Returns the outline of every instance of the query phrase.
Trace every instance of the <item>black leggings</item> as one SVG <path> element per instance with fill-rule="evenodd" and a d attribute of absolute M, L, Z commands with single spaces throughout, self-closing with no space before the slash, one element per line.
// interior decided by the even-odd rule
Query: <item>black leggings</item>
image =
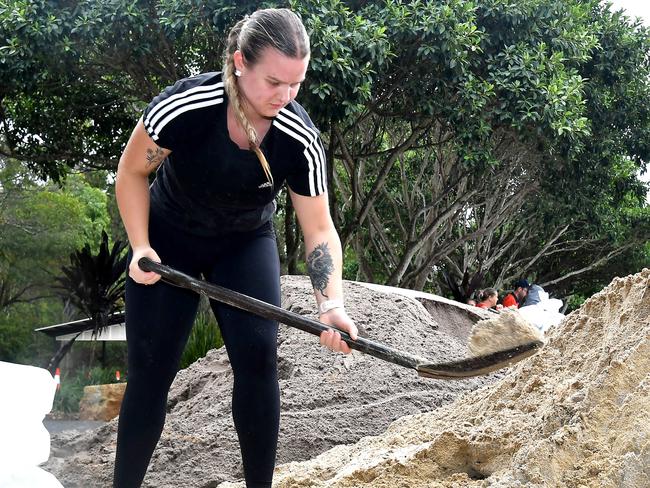
<path fill-rule="evenodd" d="M 199 296 L 194 292 L 159 282 L 151 286 L 140 285 L 128 278 L 126 290 L 126 327 L 128 350 L 128 381 L 119 419 L 114 480 L 114 488 L 135 488 L 141 485 L 154 449 L 160 437 L 165 419 L 168 390 L 174 378 L 198 308 Z M 270 487 L 275 461 L 279 424 L 280 401 L 277 374 L 277 322 L 266 320 L 213 301 L 211 305 L 217 319 L 233 371 L 234 381 L 232 408 L 234 423 L 239 439 L 245 477 L 248 487 Z M 182 233 L 152 215 L 150 219 L 150 242 L 164 263 L 195 277 L 202 275 L 209 281 L 276 305 L 280 304 L 279 262 L 274 232 L 271 223 L 253 232 L 231 234 L 217 238 L 205 238 Z"/>

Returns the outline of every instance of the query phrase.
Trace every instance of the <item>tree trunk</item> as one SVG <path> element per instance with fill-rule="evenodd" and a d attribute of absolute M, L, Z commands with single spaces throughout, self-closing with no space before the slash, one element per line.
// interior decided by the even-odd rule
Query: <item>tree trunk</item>
<path fill-rule="evenodd" d="M 56 369 L 59 365 L 62 360 L 65 356 L 70 350 L 77 338 L 81 334 L 77 334 L 74 338 L 66 342 L 62 343 L 58 350 L 48 363 L 45 368 L 54 376 Z"/>
<path fill-rule="evenodd" d="M 297 269 L 299 251 L 300 247 L 299 236 L 296 228 L 295 213 L 290 198 L 287 192 L 286 197 L 284 227 L 285 238 L 286 254 L 287 274 L 298 274 L 298 267 Z"/>

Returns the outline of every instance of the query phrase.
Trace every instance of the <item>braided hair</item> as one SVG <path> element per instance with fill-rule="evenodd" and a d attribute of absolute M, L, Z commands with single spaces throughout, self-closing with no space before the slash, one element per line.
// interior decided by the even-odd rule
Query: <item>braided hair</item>
<path fill-rule="evenodd" d="M 271 8 L 259 10 L 237 22 L 230 31 L 228 37 L 224 55 L 223 77 L 225 90 L 237 121 L 243 129 L 247 137 L 250 149 L 255 152 L 269 182 L 273 185 L 273 179 L 269 164 L 260 148 L 257 132 L 244 113 L 243 106 L 246 102 L 244 96 L 239 90 L 234 59 L 234 54 L 238 49 L 242 54 L 247 64 L 256 64 L 264 48 L 271 47 L 288 57 L 303 59 L 309 54 L 310 48 L 309 39 L 304 26 L 298 16 L 289 9 L 278 9 Z"/>

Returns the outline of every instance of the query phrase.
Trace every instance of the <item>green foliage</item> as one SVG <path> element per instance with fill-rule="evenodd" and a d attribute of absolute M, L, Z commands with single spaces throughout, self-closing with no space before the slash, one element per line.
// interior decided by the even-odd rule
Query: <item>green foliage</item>
<path fill-rule="evenodd" d="M 356 252 L 352 248 L 348 248 L 345 253 L 345 255 L 343 258 L 343 279 L 350 280 L 355 280 L 358 278 L 359 266 L 359 259 Z"/>
<path fill-rule="evenodd" d="M 567 314 L 581 307 L 584 303 L 588 297 L 580 295 L 571 295 L 567 298 L 566 303 L 567 307 L 566 312 Z"/>
<path fill-rule="evenodd" d="M 80 175 L 68 175 L 65 180 L 65 187 L 67 191 L 71 192 L 82 205 L 83 211 L 81 222 L 83 226 L 83 244 L 90 246 L 91 250 L 97 252 L 99 245 L 102 241 L 102 233 L 109 228 L 110 220 L 108 212 L 109 199 L 105 187 L 105 183 L 101 188 L 93 187 Z"/>
<path fill-rule="evenodd" d="M 330 191 L 347 258 L 356 255 L 344 273 L 415 287 L 431 285 L 437 271 L 445 266 L 486 271 L 493 285 L 523 272 L 552 282 L 573 271 L 589 277 L 588 263 L 610 255 L 623 243 L 636 243 L 639 249 L 648 239 L 646 189 L 636 176 L 650 158 L 650 79 L 648 30 L 617 15 L 598 0 L 497 0 L 430 2 L 420 0 L 243 2 L 162 0 L 154 3 L 120 0 L 64 2 L 0 0 L 0 152 L 21 158 L 36 174 L 62 180 L 69 168 L 105 168 L 111 172 L 141 110 L 165 85 L 194 72 L 220 69 L 223 42 L 231 25 L 245 14 L 264 6 L 290 6 L 301 14 L 313 40 L 310 70 L 299 98 L 322 131 L 335 166 Z M 56 222 L 75 222 L 93 205 L 68 195 L 40 196 L 24 204 L 35 213 L 15 211 L 14 221 L 24 223 L 22 231 L 6 226 L 14 235 L 1 250 L 11 256 L 30 244 L 31 215 L 40 215 L 39 226 Z M 648 263 L 648 255 L 629 250 L 616 258 L 616 266 L 599 265 L 603 274 L 557 286 L 564 293 L 584 292 L 589 285 L 599 286 L 615 272 L 633 271 Z M 51 225 L 58 242 L 94 241 L 104 220 L 96 216 L 84 222 L 82 233 Z M 49 216 L 49 204 L 62 208 Z"/>
<path fill-rule="evenodd" d="M 32 176 L 23 165 L 15 161 L 0 159 L 0 250 L 0 263 L 4 261 L 4 266 L 11 266 L 15 272 L 17 267 L 28 266 L 29 259 L 44 258 L 52 263 L 72 250 L 88 243 L 96 244 L 101 236 L 101 232 L 108 224 L 107 197 L 104 191 L 89 186 L 81 175 L 70 175 L 62 186 L 51 184 L 45 184 Z M 32 264 L 31 272 L 35 272 Z"/>
<path fill-rule="evenodd" d="M 78 412 L 80 400 L 83 396 L 83 387 L 92 384 L 81 375 L 76 377 L 66 378 L 57 392 L 55 396 L 52 411 L 58 413 L 68 414 Z"/>
<path fill-rule="evenodd" d="M 23 254 L 43 254 L 45 250 L 53 257 L 85 243 L 106 223 L 106 197 L 101 191 L 89 188 L 80 178 L 70 178 L 76 180 L 72 186 L 62 188 L 43 184 L 29 176 L 21 165 L 11 161 L 0 162 L 0 191 L 3 198 L 0 204 L 0 244 L 4 260 L 13 261 Z"/>
<path fill-rule="evenodd" d="M 301 13 L 312 40 L 312 50 L 309 76 L 303 89 L 310 96 L 312 116 L 326 122 L 332 120 L 339 121 L 356 114 L 370 101 L 375 74 L 392 54 L 385 26 L 379 25 L 361 15 L 356 15 L 340 0 L 324 0 L 309 2 L 292 1 L 292 8 Z"/>
<path fill-rule="evenodd" d="M 53 353 L 55 348 L 54 340 L 41 333 L 36 333 L 34 329 L 40 327 L 57 323 L 63 314 L 63 307 L 59 300 L 40 300 L 32 302 L 17 303 L 0 310 L 0 361 L 3 361 L 41 366 L 45 365 Z"/>
<path fill-rule="evenodd" d="M 372 112 L 403 117 L 405 122 L 421 117 L 441 117 L 455 133 L 455 149 L 469 165 L 493 161 L 488 140 L 495 127 L 506 125 L 521 133 L 539 136 L 547 144 L 578 152 L 590 132 L 590 121 L 585 112 L 583 67 L 599 49 L 601 18 L 595 2 L 548 0 L 505 1 L 501 0 L 436 2 L 408 1 L 345 2 L 338 0 L 315 0 L 311 2 L 290 2 L 290 6 L 301 14 L 312 38 L 312 62 L 301 99 L 322 128 L 327 129 L 333 122 L 351 122 Z M 0 53 L 0 65 L 6 67 L 4 109 L 12 123 L 4 128 L 12 151 L 26 155 L 40 174 L 61 177 L 62 165 L 114 167 L 115 160 L 103 155 L 116 154 L 127 137 L 138 110 L 165 85 L 192 72 L 220 68 L 220 55 L 227 29 L 244 14 L 264 6 L 284 6 L 284 2 L 182 2 L 167 0 L 151 6 L 126 0 L 86 1 L 75 4 L 13 1 L 0 10 L 0 25 L 7 41 Z M 45 161 L 39 157 L 45 150 L 51 156 Z"/>
<path fill-rule="evenodd" d="M 197 360 L 203 357 L 211 350 L 223 346 L 223 342 L 221 335 L 214 317 L 209 310 L 202 310 L 198 315 L 191 332 L 188 341 L 181 357 L 180 365 L 180 369 L 186 368 L 192 364 Z"/>
<path fill-rule="evenodd" d="M 60 185 L 44 182 L 31 175 L 22 163 L 14 160 L 0 158 L 0 357 L 4 360 L 41 365 L 47 362 L 45 356 L 51 355 L 53 347 L 52 341 L 41 334 L 34 334 L 33 329 L 67 320 L 61 302 L 51 295 L 51 277 L 67 259 L 70 252 L 92 241 L 92 248 L 98 247 L 98 242 L 94 241 L 108 224 L 107 197 L 105 192 L 88 185 L 83 175 L 71 175 Z"/>

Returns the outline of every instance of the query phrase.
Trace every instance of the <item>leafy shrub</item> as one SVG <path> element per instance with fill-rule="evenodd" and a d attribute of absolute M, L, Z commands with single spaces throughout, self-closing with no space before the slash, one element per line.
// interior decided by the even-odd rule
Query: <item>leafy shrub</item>
<path fill-rule="evenodd" d="M 182 370 L 196 361 L 196 360 L 205 356 L 209 350 L 223 346 L 223 341 L 215 319 L 211 312 L 202 307 L 193 326 L 191 333 L 181 358 L 180 367 Z"/>

